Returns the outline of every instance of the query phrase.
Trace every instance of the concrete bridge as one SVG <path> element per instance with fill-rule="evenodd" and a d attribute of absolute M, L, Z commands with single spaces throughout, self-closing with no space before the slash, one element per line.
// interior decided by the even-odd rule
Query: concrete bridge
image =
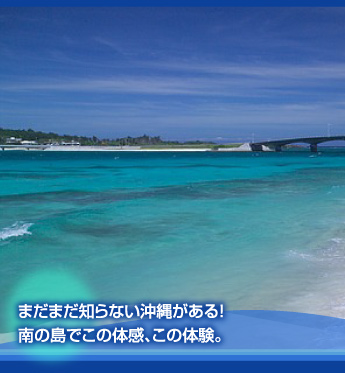
<path fill-rule="evenodd" d="M 286 145 L 297 143 L 304 143 L 309 144 L 310 150 L 312 152 L 317 152 L 318 150 L 317 148 L 318 144 L 331 141 L 345 140 L 345 136 L 340 135 L 336 136 L 314 137 L 291 138 L 289 139 L 274 140 L 259 142 L 250 144 L 252 151 L 263 151 L 263 145 L 274 149 L 274 151 L 278 152 L 282 151 L 282 147 Z"/>
<path fill-rule="evenodd" d="M 47 145 L 27 145 L 17 144 L 19 145 L 11 144 L 2 144 L 4 145 L 0 145 L 1 150 L 3 151 L 8 148 L 9 149 L 13 148 L 14 149 L 21 149 L 28 150 L 32 149 L 39 150 L 44 150 L 49 147 L 51 146 Z"/>

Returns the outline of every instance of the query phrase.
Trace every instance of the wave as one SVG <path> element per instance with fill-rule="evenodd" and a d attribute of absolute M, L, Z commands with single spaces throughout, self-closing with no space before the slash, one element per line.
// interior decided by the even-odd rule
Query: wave
<path fill-rule="evenodd" d="M 30 223 L 17 222 L 10 227 L 3 228 L 0 232 L 0 240 L 5 240 L 12 237 L 16 237 L 25 235 L 29 235 L 33 234 L 29 231 L 29 228 L 34 224 Z"/>
<path fill-rule="evenodd" d="M 296 258 L 306 260 L 312 262 L 326 262 L 334 264 L 342 265 L 345 261 L 345 238 L 335 237 L 330 239 L 323 245 L 319 247 L 312 249 L 302 251 L 296 250 L 289 250 L 286 255 L 290 258 Z"/>

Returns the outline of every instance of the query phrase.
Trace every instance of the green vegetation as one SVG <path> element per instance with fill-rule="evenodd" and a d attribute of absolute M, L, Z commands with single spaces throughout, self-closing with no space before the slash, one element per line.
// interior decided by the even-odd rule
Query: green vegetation
<path fill-rule="evenodd" d="M 236 148 L 242 145 L 242 143 L 234 143 L 232 144 L 218 145 L 214 146 L 218 149 L 229 148 Z"/>
<path fill-rule="evenodd" d="M 52 143 L 71 142 L 73 141 L 83 143 L 92 141 L 92 139 L 86 137 L 82 137 L 66 135 L 62 136 L 52 132 L 47 133 L 40 131 L 35 131 L 31 129 L 25 130 L 18 130 L 6 129 L 0 128 L 0 143 L 3 144 L 7 143 L 7 139 L 13 138 L 19 141 L 15 141 L 20 144 L 20 141 L 34 141 L 40 144 Z"/>
<path fill-rule="evenodd" d="M 100 139 L 95 136 L 90 137 L 66 135 L 61 135 L 51 132 L 47 133 L 40 131 L 35 131 L 31 129 L 25 130 L 13 130 L 0 128 L 0 144 L 5 144 L 11 137 L 12 139 L 11 143 L 19 143 L 22 141 L 34 141 L 38 144 L 48 144 L 75 143 L 79 143 L 80 145 L 105 146 L 147 146 L 160 147 L 158 146 L 167 147 L 211 147 L 216 145 L 212 143 L 204 143 L 200 141 L 189 141 L 182 143 L 175 141 L 164 141 L 158 136 L 150 137 L 152 136 L 145 135 L 137 137 L 131 137 L 129 136 L 124 138 L 110 139 Z"/>

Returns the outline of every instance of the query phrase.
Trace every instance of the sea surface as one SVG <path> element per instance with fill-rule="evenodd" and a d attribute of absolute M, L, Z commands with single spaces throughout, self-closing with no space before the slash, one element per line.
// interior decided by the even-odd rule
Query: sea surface
<path fill-rule="evenodd" d="M 306 151 L 274 153 L 176 152 L 72 152 L 9 151 L 0 152 L 0 332 L 9 330 L 7 314 L 14 313 L 13 305 L 17 302 L 90 301 L 120 303 L 191 301 L 199 302 L 212 301 L 225 304 L 228 310 L 284 310 L 345 317 L 345 151 L 325 149 L 316 155 Z"/>

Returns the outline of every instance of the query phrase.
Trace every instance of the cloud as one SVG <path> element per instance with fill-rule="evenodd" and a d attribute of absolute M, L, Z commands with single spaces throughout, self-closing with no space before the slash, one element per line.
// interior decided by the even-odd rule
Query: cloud
<path fill-rule="evenodd" d="M 5 81 L 0 86 L 1 90 L 13 92 L 28 91 L 35 92 L 76 92 L 83 93 L 132 94 L 166 96 L 166 95 L 241 98 L 260 98 L 267 100 L 285 95 L 296 96 L 300 99 L 308 91 L 309 99 L 313 96 L 318 97 L 327 91 L 329 97 L 342 91 L 341 87 L 335 90 L 336 85 L 345 79 L 345 64 L 295 65 L 266 65 L 262 66 L 250 65 L 203 64 L 195 65 L 170 63 L 157 66 L 153 65 L 155 71 L 148 69 L 143 72 L 134 74 L 129 71 L 120 75 L 96 76 L 84 78 L 64 77 L 58 79 L 48 76 L 44 78 L 38 77 L 24 78 L 20 81 Z"/>
<path fill-rule="evenodd" d="M 115 41 L 106 39 L 101 37 L 93 37 L 92 40 L 102 46 L 104 46 L 111 49 L 111 50 L 124 57 L 130 56 L 134 54 L 133 52 L 126 51 L 120 43 Z"/>
<path fill-rule="evenodd" d="M 345 78 L 345 63 L 325 63 L 319 62 L 318 64 L 314 63 L 306 64 L 290 64 L 278 63 L 274 64 L 256 63 L 247 64 L 243 63 L 229 63 L 213 61 L 214 62 L 186 61 L 162 61 L 160 62 L 151 62 L 147 63 L 147 67 L 173 72 L 179 72 L 200 73 L 216 75 L 233 76 L 263 77 L 268 79 L 272 78 L 297 79 L 307 80 L 314 79 L 341 79 Z"/>

